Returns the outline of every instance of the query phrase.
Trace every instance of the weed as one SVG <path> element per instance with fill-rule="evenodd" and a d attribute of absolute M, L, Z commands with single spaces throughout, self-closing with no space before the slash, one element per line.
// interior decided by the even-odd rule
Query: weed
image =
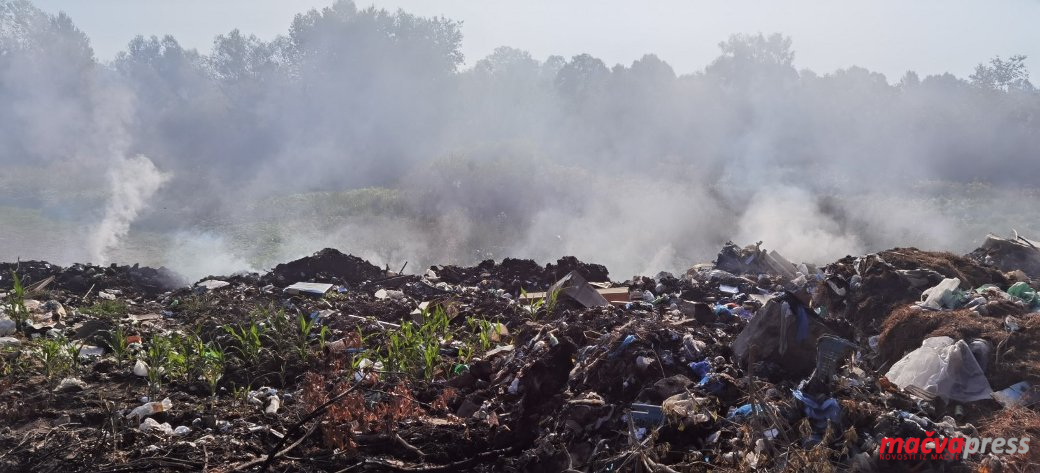
<path fill-rule="evenodd" d="M 204 312 L 211 304 L 210 298 L 205 295 L 192 295 L 185 298 L 177 304 L 183 311 L 196 314 Z"/>
<path fill-rule="evenodd" d="M 77 345 L 61 338 L 61 347 L 65 355 L 65 359 L 68 359 L 67 371 L 71 372 L 79 368 L 79 352 L 85 342 L 80 341 Z"/>

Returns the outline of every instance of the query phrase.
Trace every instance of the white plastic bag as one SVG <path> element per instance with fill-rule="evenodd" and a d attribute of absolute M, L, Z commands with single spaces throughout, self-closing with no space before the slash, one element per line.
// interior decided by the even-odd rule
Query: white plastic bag
<path fill-rule="evenodd" d="M 948 400 L 968 402 L 991 398 L 992 390 L 982 369 L 974 357 L 968 344 L 962 340 L 956 341 L 949 337 L 930 337 L 923 342 L 921 347 L 908 354 L 892 366 L 886 375 L 890 381 L 901 388 L 913 385 Z"/>
<path fill-rule="evenodd" d="M 947 278 L 935 286 L 922 292 L 922 301 L 918 304 L 922 307 L 933 310 L 952 309 L 959 307 L 960 292 L 958 289 L 961 281 L 957 278 Z"/>

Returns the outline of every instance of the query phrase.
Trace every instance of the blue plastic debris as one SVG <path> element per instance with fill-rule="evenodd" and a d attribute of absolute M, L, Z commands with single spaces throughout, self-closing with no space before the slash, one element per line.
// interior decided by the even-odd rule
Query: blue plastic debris
<path fill-rule="evenodd" d="M 696 362 L 692 362 L 688 365 L 697 377 L 703 378 L 712 372 L 712 366 L 710 362 L 706 360 Z"/>
<path fill-rule="evenodd" d="M 801 342 L 807 339 L 809 335 L 809 317 L 804 305 L 798 304 L 796 311 L 798 315 L 796 337 L 796 341 Z"/>
<path fill-rule="evenodd" d="M 794 390 L 792 393 L 795 398 L 802 402 L 804 406 L 803 413 L 810 418 L 815 429 L 822 430 L 826 429 L 828 421 L 838 424 L 840 420 L 841 409 L 836 399 L 832 398 L 814 398 L 801 392 L 800 390 Z"/>
<path fill-rule="evenodd" d="M 760 409 L 755 408 L 754 404 L 745 404 L 741 406 L 734 409 L 727 417 L 730 420 L 735 420 L 752 415 L 753 411 L 757 413 Z"/>
<path fill-rule="evenodd" d="M 709 361 L 704 360 L 697 362 L 692 362 L 688 365 L 694 373 L 699 379 L 697 386 L 704 388 L 706 391 L 717 394 L 726 386 L 712 371 L 714 369 Z"/>
<path fill-rule="evenodd" d="M 615 357 L 619 355 L 630 345 L 636 340 L 636 336 L 629 334 L 631 335 L 627 335 L 620 345 L 610 354 L 610 357 Z"/>

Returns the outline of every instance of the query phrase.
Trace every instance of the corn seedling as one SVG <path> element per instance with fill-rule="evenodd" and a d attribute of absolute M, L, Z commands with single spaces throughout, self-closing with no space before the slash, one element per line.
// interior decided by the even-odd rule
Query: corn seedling
<path fill-rule="evenodd" d="M 11 291 L 8 295 L 8 308 L 7 312 L 9 317 L 15 322 L 17 330 L 23 330 L 29 316 L 28 310 L 25 305 L 25 290 L 16 271 L 12 271 L 13 286 Z"/>
<path fill-rule="evenodd" d="M 216 397 L 217 384 L 222 377 L 224 372 L 225 358 L 225 353 L 222 347 L 209 342 L 201 353 L 202 375 L 208 386 L 212 397 Z"/>
<path fill-rule="evenodd" d="M 492 346 L 492 335 L 497 328 L 490 322 L 484 319 L 480 319 L 469 317 L 467 320 L 467 324 L 476 334 L 477 341 L 483 351 L 487 351 Z"/>
<path fill-rule="evenodd" d="M 122 362 L 126 359 L 129 352 L 129 345 L 125 331 L 122 326 L 117 324 L 115 329 L 110 331 L 109 336 L 108 344 L 116 358 L 117 362 Z"/>
<path fill-rule="evenodd" d="M 172 350 L 171 343 L 167 338 L 157 335 L 152 338 L 145 353 L 145 361 L 148 365 L 147 376 L 149 387 L 153 394 L 157 392 L 161 387 L 168 360 Z"/>
<path fill-rule="evenodd" d="M 248 325 L 240 328 L 228 325 L 224 326 L 225 331 L 233 337 L 237 344 L 236 349 L 243 360 L 252 365 L 258 364 L 263 346 L 262 341 L 264 330 L 255 320 Z"/>
<path fill-rule="evenodd" d="M 40 341 L 35 351 L 35 356 L 40 360 L 43 365 L 46 377 L 50 379 L 69 370 L 73 362 L 74 358 L 70 358 L 69 353 L 66 347 L 67 344 L 64 339 L 55 339 L 47 338 Z"/>
<path fill-rule="evenodd" d="M 69 341 L 62 339 L 61 348 L 65 353 L 65 357 L 68 361 L 67 370 L 71 372 L 75 370 L 79 367 L 79 353 L 84 343 L 81 340 L 77 345 Z"/>
<path fill-rule="evenodd" d="M 439 345 L 430 343 L 424 346 L 422 353 L 423 353 L 424 369 L 423 374 L 426 381 L 431 381 L 435 373 L 437 363 L 440 359 L 440 349 Z"/>
<path fill-rule="evenodd" d="M 298 315 L 297 323 L 298 329 L 297 334 L 298 338 L 296 346 L 297 352 L 299 356 L 302 360 L 307 360 L 310 351 L 309 340 L 311 333 L 314 329 L 316 319 L 312 319 L 302 313 Z"/>
<path fill-rule="evenodd" d="M 323 325 L 320 330 L 318 334 L 319 350 L 324 351 L 327 341 L 328 336 L 330 333 L 328 326 Z"/>

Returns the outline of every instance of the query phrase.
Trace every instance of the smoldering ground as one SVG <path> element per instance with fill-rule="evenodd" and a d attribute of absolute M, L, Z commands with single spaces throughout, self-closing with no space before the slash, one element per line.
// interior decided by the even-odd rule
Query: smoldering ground
<path fill-rule="evenodd" d="M 725 240 L 761 241 L 792 259 L 821 262 L 898 245 L 967 252 L 989 232 L 1040 232 L 1034 210 L 1040 100 L 1019 58 L 982 58 L 974 75 L 889 78 L 854 65 L 835 71 L 810 71 L 797 66 L 797 41 L 780 35 L 738 34 L 722 42 L 718 58 L 697 72 L 680 76 L 652 53 L 628 65 L 609 66 L 591 55 L 538 58 L 506 46 L 464 68 L 458 22 L 359 7 L 348 1 L 286 19 L 286 35 L 266 40 L 235 30 L 215 38 L 211 52 L 186 51 L 173 37 L 137 37 L 111 62 L 99 62 L 71 17 L 47 15 L 25 1 L 0 0 L 0 101 L 8 105 L 0 109 L 0 260 L 29 259 L 164 264 L 192 277 L 266 267 L 329 245 L 395 267 L 408 260 L 411 271 L 432 263 L 469 263 L 486 258 L 525 257 L 547 262 L 567 253 L 607 265 L 618 277 L 709 260 Z"/>

